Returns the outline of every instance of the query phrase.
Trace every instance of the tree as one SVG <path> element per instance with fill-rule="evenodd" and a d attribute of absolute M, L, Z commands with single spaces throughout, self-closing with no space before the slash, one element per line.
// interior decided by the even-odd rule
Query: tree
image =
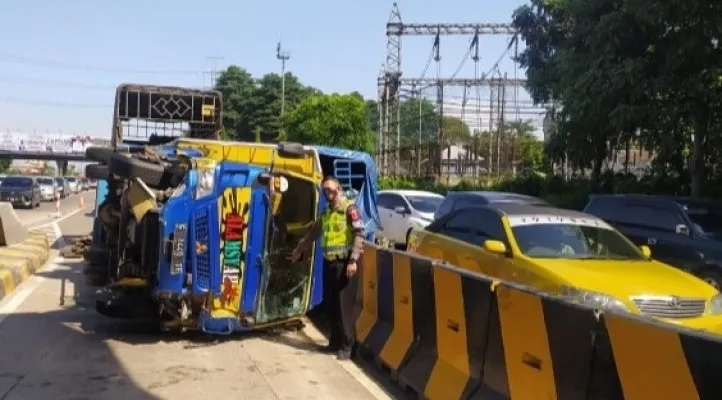
<path fill-rule="evenodd" d="M 459 118 L 455 117 L 445 116 L 442 119 L 442 124 L 444 133 L 444 137 L 447 144 L 467 144 L 471 138 L 471 132 L 469 126 Z"/>
<path fill-rule="evenodd" d="M 373 134 L 370 129 L 366 109 L 366 105 L 362 98 L 352 95 L 321 95 L 317 94 L 308 97 L 303 100 L 290 112 L 286 116 L 284 123 L 289 140 L 309 144 L 324 145 L 362 151 L 373 152 Z"/>
<path fill-rule="evenodd" d="M 258 86 L 253 99 L 255 123 L 261 128 L 263 142 L 277 141 L 283 138 L 282 127 L 280 117 L 282 98 L 282 77 L 278 74 L 274 73 L 270 73 L 263 76 L 258 82 Z M 302 100 L 312 94 L 317 94 L 321 92 L 313 88 L 304 86 L 295 75 L 287 71 L 285 78 L 284 113 L 292 109 Z"/>
<path fill-rule="evenodd" d="M 599 182 L 601 164 L 610 151 L 635 142 L 657 152 L 666 161 L 657 164 L 678 169 L 685 164 L 684 149 L 691 148 L 690 163 L 692 196 L 700 195 L 706 176 L 722 155 L 713 145 L 721 140 L 722 116 L 720 112 L 722 57 L 718 42 L 722 29 L 717 22 L 722 12 L 722 4 L 698 0 L 672 0 L 666 1 L 618 0 L 532 0 L 530 5 L 521 7 L 514 12 L 513 23 L 526 43 L 526 48 L 519 57 L 520 64 L 527 69 L 527 86 L 534 100 L 538 102 L 554 101 L 560 105 L 557 129 L 547 148 L 556 151 L 552 156 L 558 158 L 564 153 L 575 167 L 593 166 L 594 181 Z"/>
<path fill-rule="evenodd" d="M 221 72 L 217 80 L 215 88 L 222 92 L 224 113 L 223 120 L 223 126 L 228 137 L 237 140 L 252 141 L 254 136 L 253 134 L 255 111 L 254 101 L 256 92 L 256 86 L 253 77 L 244 69 L 234 65 L 230 65 L 226 70 Z"/>
<path fill-rule="evenodd" d="M 1 158 L 3 159 L 0 159 L 0 172 L 4 172 L 8 171 L 12 162 L 12 159 L 5 158 Z"/>

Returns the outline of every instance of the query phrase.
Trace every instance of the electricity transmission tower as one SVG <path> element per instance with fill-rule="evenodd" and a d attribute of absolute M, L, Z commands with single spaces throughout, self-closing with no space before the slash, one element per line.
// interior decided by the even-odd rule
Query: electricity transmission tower
<path fill-rule="evenodd" d="M 211 69 L 208 73 L 210 78 L 210 89 L 216 88 L 215 87 L 218 73 L 217 66 L 218 61 L 225 59 L 223 58 L 225 57 L 217 56 L 207 56 L 206 59 L 210 61 L 211 65 Z"/>
<path fill-rule="evenodd" d="M 394 3 L 386 28 L 387 42 L 387 52 L 386 61 L 378 78 L 379 112 L 379 134 L 376 157 L 380 175 L 399 175 L 403 173 L 401 169 L 401 119 L 400 106 L 403 93 L 412 93 L 412 96 L 420 95 L 421 89 L 436 87 L 436 111 L 438 118 L 438 129 L 435 142 L 429 149 L 429 173 L 440 179 L 442 172 L 442 151 L 446 141 L 442 121 L 444 117 L 444 89 L 448 87 L 464 87 L 466 103 L 466 88 L 477 87 L 477 98 L 481 87 L 488 88 L 491 98 L 498 103 L 494 112 L 494 104 L 490 105 L 490 132 L 492 115 L 496 113 L 498 119 L 503 124 L 503 105 L 506 100 L 500 96 L 506 96 L 506 87 L 521 88 L 525 81 L 521 79 L 509 79 L 498 72 L 498 62 L 494 65 L 495 71 L 483 75 L 479 73 L 479 37 L 485 35 L 512 36 L 507 52 L 513 43 L 516 47 L 517 33 L 510 23 L 403 23 L 397 3 Z M 434 36 L 432 51 L 427 66 L 427 70 L 432 60 L 436 62 L 437 73 L 435 78 L 402 78 L 401 63 L 401 36 Z M 476 76 L 471 78 L 440 77 L 440 54 L 441 36 L 472 36 L 468 54 L 476 65 Z M 421 148 L 420 143 L 415 150 L 420 174 L 420 156 Z"/>

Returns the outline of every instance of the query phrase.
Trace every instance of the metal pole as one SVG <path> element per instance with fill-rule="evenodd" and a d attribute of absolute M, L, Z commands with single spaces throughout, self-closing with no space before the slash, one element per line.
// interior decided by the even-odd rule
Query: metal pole
<path fill-rule="evenodd" d="M 281 42 L 278 42 L 277 47 L 277 56 L 276 54 L 277 59 L 281 60 L 282 73 L 281 74 L 281 85 L 282 83 L 281 92 L 281 103 L 280 118 L 282 122 L 284 116 L 285 108 L 285 69 L 286 61 L 290 59 L 290 53 L 282 51 Z"/>

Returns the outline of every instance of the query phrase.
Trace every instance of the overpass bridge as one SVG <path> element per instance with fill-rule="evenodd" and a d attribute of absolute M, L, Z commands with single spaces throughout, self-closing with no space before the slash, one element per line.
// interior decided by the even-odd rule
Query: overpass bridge
<path fill-rule="evenodd" d="M 68 162 L 75 161 L 86 161 L 85 151 L 89 146 L 109 146 L 111 143 L 110 139 L 98 138 L 87 135 L 67 134 L 54 134 L 50 133 L 40 134 L 35 133 L 29 134 L 17 132 L 0 133 L 0 159 L 10 159 L 56 161 L 59 171 L 66 175 Z"/>

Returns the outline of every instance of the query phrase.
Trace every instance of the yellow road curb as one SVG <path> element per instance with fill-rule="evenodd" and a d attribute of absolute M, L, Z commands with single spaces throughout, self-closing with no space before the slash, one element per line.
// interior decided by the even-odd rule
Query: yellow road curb
<path fill-rule="evenodd" d="M 30 231 L 27 238 L 22 242 L 6 247 L 0 247 L 0 300 L 12 293 L 20 284 L 44 266 L 48 260 L 50 253 L 50 244 L 48 238 L 43 232 L 35 231 Z"/>

